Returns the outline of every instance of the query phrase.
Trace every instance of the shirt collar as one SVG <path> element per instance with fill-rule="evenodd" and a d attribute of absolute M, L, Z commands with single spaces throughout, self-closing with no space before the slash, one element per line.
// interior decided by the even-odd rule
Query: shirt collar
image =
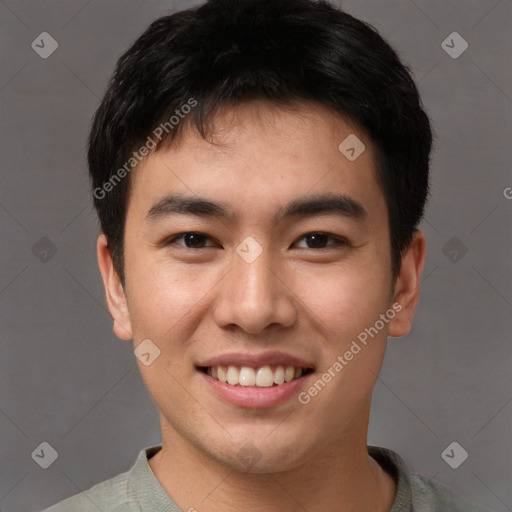
<path fill-rule="evenodd" d="M 162 444 L 149 447 L 141 450 L 135 463 L 128 475 L 128 492 L 131 500 L 139 506 L 141 511 L 150 510 L 156 512 L 182 512 L 179 508 L 174 504 L 152 471 L 148 460 L 162 449 Z M 396 480 L 397 489 L 394 501 L 390 512 L 399 512 L 406 510 L 414 512 L 412 502 L 410 473 L 404 460 L 395 451 L 375 446 L 368 446 L 368 454 L 377 461 L 380 466 Z"/>
<path fill-rule="evenodd" d="M 371 457 L 375 459 L 382 468 L 393 477 L 397 485 L 396 494 L 390 512 L 414 511 L 412 500 L 410 471 L 401 456 L 392 450 L 375 446 L 368 446 L 368 452 Z"/>
<path fill-rule="evenodd" d="M 141 450 L 135 463 L 129 472 L 128 479 L 128 492 L 131 502 L 137 504 L 141 511 L 151 510 L 153 512 L 182 512 L 172 501 L 152 471 L 150 466 L 148 460 L 162 449 L 162 444 L 149 447 Z"/>

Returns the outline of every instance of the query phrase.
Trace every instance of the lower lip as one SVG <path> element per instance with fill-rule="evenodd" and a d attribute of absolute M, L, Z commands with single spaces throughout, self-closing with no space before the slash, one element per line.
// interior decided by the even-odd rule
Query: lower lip
<path fill-rule="evenodd" d="M 306 380 L 312 374 L 310 373 L 302 376 L 288 383 L 284 383 L 280 385 L 264 388 L 254 387 L 234 386 L 221 382 L 198 370 L 207 383 L 218 397 L 238 407 L 255 408 L 263 408 L 274 407 L 284 403 L 292 397 L 298 395 Z"/>

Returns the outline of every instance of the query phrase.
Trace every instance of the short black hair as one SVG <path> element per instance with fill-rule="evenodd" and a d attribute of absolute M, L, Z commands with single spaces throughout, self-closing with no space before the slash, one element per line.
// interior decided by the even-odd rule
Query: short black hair
<path fill-rule="evenodd" d="M 263 99 L 284 107 L 306 101 L 319 102 L 356 123 L 371 139 L 377 154 L 377 178 L 384 194 L 388 211 L 393 275 L 398 273 L 403 252 L 407 249 L 422 217 L 429 192 L 429 162 L 432 143 L 432 130 L 410 72 L 390 46 L 373 27 L 323 0 L 208 0 L 204 4 L 156 19 L 118 61 L 104 97 L 94 117 L 89 137 L 88 160 L 94 199 L 102 232 L 106 235 L 115 268 L 124 284 L 123 243 L 131 170 L 151 150 L 157 151 L 177 140 L 187 126 L 193 125 L 204 139 L 208 131 L 208 123 L 220 107 L 229 107 L 253 99 Z"/>

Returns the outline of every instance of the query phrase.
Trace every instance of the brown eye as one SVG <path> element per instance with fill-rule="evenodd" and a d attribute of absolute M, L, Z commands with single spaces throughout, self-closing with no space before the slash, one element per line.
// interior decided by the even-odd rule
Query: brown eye
<path fill-rule="evenodd" d="M 171 245 L 176 243 L 185 247 L 194 249 L 214 246 L 212 245 L 205 245 L 208 241 L 212 242 L 211 241 L 208 236 L 204 235 L 200 233 L 190 232 L 178 234 L 166 243 L 167 245 Z M 182 243 L 178 243 L 179 240 Z"/>
<path fill-rule="evenodd" d="M 347 242 L 342 239 L 333 236 L 325 233 L 317 232 L 319 233 L 310 233 L 302 237 L 297 243 L 300 244 L 302 240 L 307 245 L 299 245 L 300 248 L 319 249 L 343 245 L 347 245 Z M 327 242 L 332 241 L 332 244 Z"/>
<path fill-rule="evenodd" d="M 322 248 L 327 246 L 329 238 L 327 235 L 323 234 L 319 234 L 315 233 L 316 234 L 310 234 L 305 237 L 306 242 L 310 249 L 311 248 Z"/>

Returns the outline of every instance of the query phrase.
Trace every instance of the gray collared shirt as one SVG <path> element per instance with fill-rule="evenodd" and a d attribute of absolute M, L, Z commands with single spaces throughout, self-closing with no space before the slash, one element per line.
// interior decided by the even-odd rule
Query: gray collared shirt
<path fill-rule="evenodd" d="M 133 467 L 128 471 L 98 484 L 47 509 L 42 512 L 182 512 L 165 491 L 151 470 L 148 460 L 161 449 L 161 444 L 141 450 Z M 397 492 L 390 512 L 487 512 L 472 504 L 442 485 L 423 476 L 411 473 L 402 458 L 392 450 L 368 445 L 368 453 L 397 481 Z"/>

